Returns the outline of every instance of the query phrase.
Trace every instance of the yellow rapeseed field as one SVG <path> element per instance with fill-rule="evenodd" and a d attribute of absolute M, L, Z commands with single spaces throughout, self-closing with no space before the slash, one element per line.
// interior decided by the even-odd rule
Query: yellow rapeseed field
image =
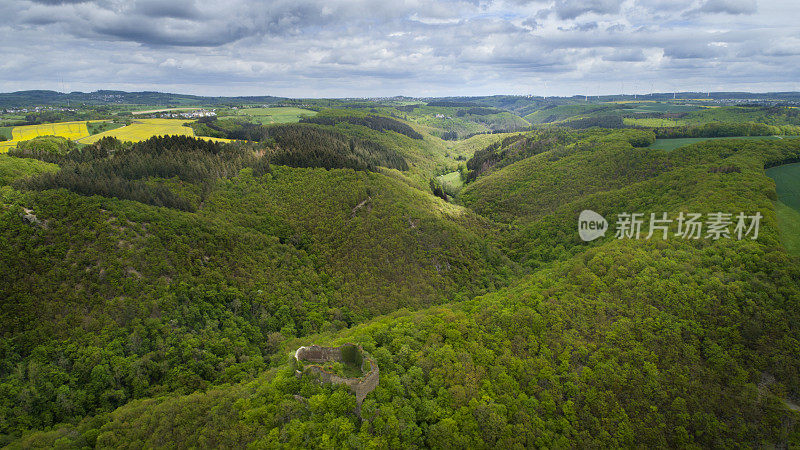
<path fill-rule="evenodd" d="M 85 121 L 78 122 L 64 122 L 25 126 L 17 126 L 12 129 L 12 140 L 0 142 L 0 153 L 4 153 L 15 147 L 18 142 L 30 140 L 40 136 L 47 136 L 49 135 L 63 137 L 72 140 L 77 140 L 89 136 L 89 132 Z"/>
<path fill-rule="evenodd" d="M 85 121 L 79 122 L 64 122 L 25 126 L 17 126 L 12 129 L 12 141 L 23 141 L 32 139 L 39 136 L 45 136 L 50 135 L 63 137 L 72 140 L 77 140 L 89 136 L 89 132 Z"/>
<path fill-rule="evenodd" d="M 9 151 L 12 148 L 16 146 L 17 141 L 10 140 L 12 141 L 0 141 L 0 153 L 5 153 Z"/>
<path fill-rule="evenodd" d="M 139 142 L 154 136 L 169 135 L 176 135 L 195 136 L 193 129 L 184 125 L 188 120 L 176 119 L 137 119 L 130 125 L 114 129 L 90 136 L 86 122 L 63 122 L 38 125 L 13 127 L 12 132 L 12 140 L 0 142 L 0 153 L 4 153 L 15 147 L 18 142 L 29 140 L 39 136 L 53 135 L 63 137 L 84 144 L 91 144 L 106 136 L 113 136 L 123 141 Z M 205 137 L 198 138 L 219 142 L 232 142 L 228 139 Z"/>
<path fill-rule="evenodd" d="M 112 136 L 123 141 L 139 142 L 154 136 L 169 135 L 174 135 L 195 136 L 193 129 L 183 125 L 188 121 L 181 119 L 137 119 L 132 124 L 83 138 L 78 140 L 79 143 L 89 144 L 93 143 L 107 136 Z M 203 139 L 224 142 L 230 142 L 230 140 L 225 139 L 201 137 Z"/>

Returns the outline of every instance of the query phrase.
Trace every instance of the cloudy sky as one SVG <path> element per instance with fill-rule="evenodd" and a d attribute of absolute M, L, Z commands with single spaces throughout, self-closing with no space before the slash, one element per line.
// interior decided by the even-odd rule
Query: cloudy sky
<path fill-rule="evenodd" d="M 210 95 L 270 95 L 300 97 L 409 95 L 426 96 L 505 94 L 566 95 L 723 90 L 763 91 L 800 90 L 800 7 L 797 0 L 533 0 L 439 1 L 417 0 L 279 0 L 273 1 L 209 0 L 0 0 L 0 91 L 42 89 L 91 91 L 98 89 L 153 90 Z"/>

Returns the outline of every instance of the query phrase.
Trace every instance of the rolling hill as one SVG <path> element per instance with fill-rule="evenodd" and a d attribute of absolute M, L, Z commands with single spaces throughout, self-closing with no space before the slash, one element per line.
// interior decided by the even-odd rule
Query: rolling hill
<path fill-rule="evenodd" d="M 86 146 L 22 146 L 0 161 L 0 373 L 0 444 L 15 448 L 48 447 L 464 448 L 595 447 L 790 447 L 800 445 L 796 405 L 800 396 L 800 266 L 787 237 L 795 164 L 800 158 L 800 139 L 710 139 L 666 151 L 652 147 L 657 133 L 650 129 L 571 128 L 554 126 L 447 141 L 431 133 L 445 130 L 411 117 L 426 108 L 474 109 L 460 118 L 492 116 L 502 104 L 519 111 L 542 102 L 508 96 L 391 105 L 360 100 L 284 125 L 222 117 L 195 123 L 193 131 L 239 141 L 218 143 L 185 136 L 157 137 L 130 144 L 108 137 Z M 298 374 L 292 355 L 300 345 L 360 344 L 380 367 L 380 381 L 359 408 L 350 390 Z M 696 213 L 709 221 L 714 213 L 759 217 L 759 233 L 713 239 L 708 223 L 697 239 L 681 236 L 678 217 Z M 606 235 L 587 243 L 577 233 L 579 213 L 590 209 L 609 221 Z M 467 184 L 448 201 L 433 194 L 430 181 L 460 167 Z M 626 213 L 642 213 L 644 235 L 622 235 L 619 223 Z M 645 236 L 649 220 L 667 215 L 667 238 Z"/>
<path fill-rule="evenodd" d="M 24 436 L 11 446 L 113 446 L 129 443 L 149 447 L 175 444 L 205 446 L 419 446 L 457 448 L 568 445 L 578 441 L 589 446 L 616 447 L 734 446 L 796 443 L 799 437 L 787 402 L 797 396 L 800 365 L 795 357 L 800 335 L 796 306 L 800 271 L 780 243 L 773 203 L 774 187 L 762 167 L 800 157 L 800 140 L 788 141 L 718 141 L 699 144 L 669 153 L 636 149 L 645 153 L 626 168 L 642 177 L 559 200 L 530 196 L 523 211 L 554 210 L 531 216 L 549 246 L 570 245 L 574 250 L 510 286 L 476 298 L 413 310 L 401 309 L 344 329 L 314 330 L 312 335 L 277 342 L 268 370 L 258 370 L 229 384 L 173 391 L 170 395 L 134 400 L 111 412 Z M 622 211 L 759 211 L 764 218 L 759 239 L 602 239 L 591 244 L 574 241 L 575 211 L 588 206 L 607 216 Z M 345 390 L 294 376 L 290 355 L 295 347 L 309 342 L 332 344 L 357 341 L 374 356 L 381 369 L 381 383 L 355 416 L 353 396 Z M 563 176 L 575 169 L 571 157 L 582 158 L 588 150 L 578 146 L 542 153 L 560 156 L 548 170 Z M 614 172 L 549 182 L 560 190 L 573 193 L 591 177 L 613 182 Z M 272 189 L 242 175 L 228 182 L 235 191 Z M 593 152 L 610 156 L 632 151 L 614 137 Z M 235 318 L 252 305 L 243 302 L 234 309 L 229 301 L 225 313 Z M 513 184 L 503 170 L 487 176 Z M 651 173 L 651 161 L 671 163 Z M 277 178 L 290 176 L 287 168 L 279 170 Z M 740 170 L 718 171 L 714 168 L 732 166 Z M 110 362 L 110 375 L 118 369 Z"/>

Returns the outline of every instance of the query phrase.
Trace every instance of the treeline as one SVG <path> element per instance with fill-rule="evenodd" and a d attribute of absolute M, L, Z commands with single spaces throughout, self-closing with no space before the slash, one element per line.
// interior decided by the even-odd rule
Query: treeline
<path fill-rule="evenodd" d="M 669 119 L 678 119 L 685 118 L 689 114 L 686 112 L 675 112 L 671 113 L 661 112 L 637 112 L 633 113 L 626 113 L 621 117 L 628 118 L 639 119 L 646 118 Z"/>
<path fill-rule="evenodd" d="M 479 175 L 495 166 L 504 156 L 505 152 L 501 152 L 501 150 L 517 142 L 528 139 L 522 134 L 507 137 L 500 141 L 495 142 L 483 149 L 479 150 L 474 153 L 473 157 L 468 160 L 466 164 L 468 171 L 465 178 L 466 182 L 474 181 Z"/>
<path fill-rule="evenodd" d="M 423 139 L 423 136 L 417 132 L 409 125 L 394 119 L 387 117 L 372 115 L 361 117 L 350 115 L 322 115 L 318 116 L 300 119 L 300 123 L 308 123 L 333 126 L 343 122 L 352 124 L 365 126 L 373 130 L 382 132 L 387 131 L 393 131 L 411 138 L 419 140 Z"/>
<path fill-rule="evenodd" d="M 496 142 L 477 152 L 466 163 L 468 171 L 465 178 L 465 182 L 472 182 L 479 176 L 490 170 L 506 166 L 512 163 L 553 149 L 574 140 L 574 134 L 563 128 L 554 128 L 540 132 L 535 132 L 529 135 L 521 134 L 507 137 L 500 141 Z"/>
<path fill-rule="evenodd" d="M 610 129 L 614 129 L 623 128 L 624 126 L 623 118 L 618 115 L 604 115 L 602 116 L 590 117 L 566 121 L 561 124 L 574 129 L 585 129 L 594 127 L 598 127 Z"/>
<path fill-rule="evenodd" d="M 16 146 L 17 149 L 22 152 L 26 152 L 49 153 L 55 155 L 62 155 L 77 148 L 77 145 L 72 141 L 63 137 L 53 136 L 40 136 L 30 140 L 19 142 Z"/>
<path fill-rule="evenodd" d="M 454 114 L 458 117 L 462 117 L 466 115 L 488 115 L 495 114 L 503 112 L 494 108 L 488 107 L 473 107 L 466 109 L 460 109 Z"/>
<path fill-rule="evenodd" d="M 220 120 L 215 117 L 204 117 L 194 122 L 186 124 L 195 130 L 195 135 L 238 140 L 255 141 L 259 141 L 262 134 L 261 130 L 262 125 L 245 121 L 246 120 L 226 119 Z"/>
<path fill-rule="evenodd" d="M 447 201 L 449 200 L 448 196 L 442 183 L 436 178 L 431 178 L 429 182 L 429 186 L 433 195 Z"/>
<path fill-rule="evenodd" d="M 441 138 L 444 140 L 458 140 L 459 135 L 456 131 L 450 130 L 442 133 L 441 134 Z"/>
<path fill-rule="evenodd" d="M 408 165 L 404 158 L 395 151 L 373 141 L 350 137 L 336 130 L 327 128 L 319 123 L 309 123 L 266 126 L 244 122 L 224 120 L 207 119 L 200 122 L 200 127 L 210 129 L 218 137 L 262 143 L 270 147 L 271 163 L 299 167 L 345 168 L 374 171 L 380 166 L 402 170 L 408 170 Z M 367 116 L 376 118 L 371 123 L 372 127 L 380 128 L 381 124 L 399 129 L 406 127 L 413 132 L 407 125 L 392 119 L 375 116 Z"/>
<path fill-rule="evenodd" d="M 421 106 L 418 104 L 411 104 L 409 105 L 403 105 L 395 106 L 394 108 L 399 111 L 404 112 L 412 112 L 417 108 Z"/>
<path fill-rule="evenodd" d="M 486 131 L 476 132 L 466 134 L 466 135 L 460 139 L 468 139 L 474 136 L 481 135 L 503 134 L 507 133 L 516 132 L 520 132 L 529 131 L 533 130 L 533 127 L 524 127 L 526 128 L 508 129 L 502 129 Z M 455 137 L 454 140 L 459 138 Z"/>
<path fill-rule="evenodd" d="M 684 126 L 655 128 L 656 138 L 685 138 L 710 137 L 755 136 L 786 135 L 796 135 L 800 134 L 800 127 L 789 125 L 769 125 L 761 123 L 746 122 L 742 123 L 723 123 L 716 122 L 700 125 L 688 125 Z"/>
<path fill-rule="evenodd" d="M 509 124 L 501 119 L 497 121 L 488 120 L 486 121 L 477 120 L 472 122 L 481 124 L 492 129 L 487 131 L 469 132 L 464 133 L 454 130 L 448 130 L 441 132 L 434 131 L 433 134 L 438 136 L 444 140 L 459 140 L 468 139 L 474 136 L 490 134 L 503 134 L 517 132 L 531 131 L 534 128 L 530 126 L 518 126 L 514 124 Z"/>
<path fill-rule="evenodd" d="M 757 107 L 732 106 L 728 107 L 706 108 L 688 113 L 685 118 L 693 122 L 708 123 L 722 122 L 733 123 L 753 122 L 779 126 L 782 125 L 800 125 L 800 114 L 796 108 L 778 107 Z"/>
<path fill-rule="evenodd" d="M 394 151 L 374 142 L 349 137 L 337 131 L 306 124 L 293 124 L 262 128 L 262 140 L 273 142 L 275 147 L 271 158 L 274 163 L 296 167 L 348 168 L 373 171 L 380 166 L 402 170 L 408 170 L 408 165 L 404 158 Z"/>
<path fill-rule="evenodd" d="M 477 107 L 482 106 L 473 102 L 468 102 L 446 101 L 433 101 L 427 103 L 427 106 L 434 107 L 455 107 L 462 108 Z"/>
<path fill-rule="evenodd" d="M 575 129 L 585 129 L 596 127 L 611 129 L 629 128 L 652 129 L 655 133 L 657 138 L 680 138 L 754 136 L 787 135 L 800 135 L 800 126 L 788 125 L 770 125 L 762 123 L 750 122 L 729 123 L 725 122 L 713 122 L 700 125 L 687 125 L 672 127 L 653 127 L 631 126 L 625 125 L 623 117 L 619 115 L 605 115 L 571 120 L 560 123 L 559 125 Z M 649 117 L 677 117 L 681 115 L 673 114 L 667 115 L 660 113 L 655 114 L 637 115 L 636 118 Z"/>
<path fill-rule="evenodd" d="M 37 125 L 49 123 L 72 121 L 82 121 L 99 119 L 107 117 L 107 112 L 98 110 L 87 109 L 89 110 L 72 111 L 68 110 L 59 111 L 57 110 L 46 110 L 34 113 L 27 114 L 23 120 L 11 120 L 0 123 L 0 126 L 24 126 Z"/>
<path fill-rule="evenodd" d="M 75 149 L 62 155 L 39 150 L 22 149 L 12 152 L 12 156 L 33 158 L 58 164 L 62 167 L 58 172 L 42 174 L 19 182 L 20 187 L 39 190 L 64 188 L 83 195 L 97 195 L 133 200 L 156 206 L 168 207 L 186 211 L 195 211 L 196 205 L 184 196 L 177 193 L 164 184 L 153 182 L 152 178 L 167 179 L 175 177 L 183 181 L 196 184 L 200 187 L 199 202 L 203 201 L 212 184 L 218 179 L 234 176 L 244 167 L 252 167 L 257 174 L 269 173 L 269 160 L 256 154 L 252 147 L 242 144 L 224 144 L 183 136 L 163 136 L 132 144 L 125 144 L 114 138 L 105 138 L 94 145 L 81 149 Z"/>

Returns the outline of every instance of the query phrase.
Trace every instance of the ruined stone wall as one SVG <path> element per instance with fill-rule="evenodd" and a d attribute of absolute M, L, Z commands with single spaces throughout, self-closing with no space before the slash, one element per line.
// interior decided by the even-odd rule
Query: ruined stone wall
<path fill-rule="evenodd" d="M 365 376 L 361 378 L 359 383 L 355 386 L 351 386 L 355 393 L 356 394 L 357 402 L 360 405 L 369 393 L 373 391 L 377 386 L 379 382 L 379 369 L 376 363 L 371 358 L 367 356 L 362 364 L 362 371 L 365 364 L 370 364 L 371 369 Z"/>
<path fill-rule="evenodd" d="M 367 374 L 359 378 L 346 378 L 326 371 L 320 366 L 316 365 L 312 365 L 305 367 L 304 372 L 308 372 L 317 374 L 323 382 L 334 384 L 342 384 L 347 386 L 356 396 L 359 411 L 362 403 L 366 396 L 376 388 L 379 382 L 379 370 L 378 366 L 371 357 L 358 346 L 363 358 L 361 367 L 363 372 L 369 366 L 370 370 Z M 314 363 L 322 363 L 330 361 L 342 362 L 342 349 L 344 346 L 334 348 L 312 345 L 305 347 L 299 347 L 295 353 L 295 358 L 299 361 L 306 361 Z"/>
<path fill-rule="evenodd" d="M 323 363 L 329 361 L 342 361 L 341 347 L 323 347 L 316 345 L 310 345 L 312 346 L 300 347 L 295 353 L 295 358 L 298 360 L 303 360 L 315 363 Z"/>

